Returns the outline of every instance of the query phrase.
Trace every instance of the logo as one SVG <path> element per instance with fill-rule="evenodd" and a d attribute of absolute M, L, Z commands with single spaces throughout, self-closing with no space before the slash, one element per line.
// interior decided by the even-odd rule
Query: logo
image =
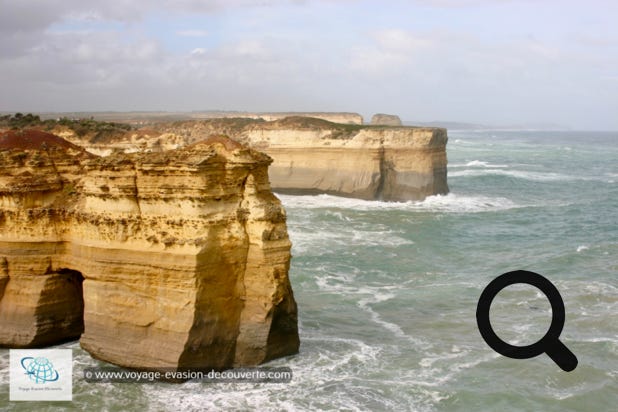
<path fill-rule="evenodd" d="M 30 379 L 36 383 L 56 382 L 59 378 L 59 373 L 53 368 L 53 364 L 45 357 L 39 357 L 35 358 L 31 357 L 25 357 L 21 359 L 21 365 Z"/>
<path fill-rule="evenodd" d="M 72 349 L 10 349 L 9 354 L 10 361 L 9 374 L 9 400 L 14 401 L 72 401 L 73 378 L 72 373 Z"/>
<path fill-rule="evenodd" d="M 575 369 L 578 363 L 576 356 L 561 342 L 559 338 L 565 323 L 565 308 L 561 295 L 555 286 L 546 278 L 536 273 L 523 270 L 517 270 L 500 275 L 490 283 L 483 291 L 478 301 L 476 317 L 479 330 L 486 343 L 494 350 L 504 356 L 516 359 L 525 359 L 535 357 L 545 352 L 562 370 L 569 372 Z M 492 301 L 499 292 L 506 287 L 518 283 L 528 284 L 540 289 L 547 297 L 552 307 L 552 321 L 548 331 L 540 340 L 533 344 L 525 346 L 517 346 L 511 345 L 499 338 L 491 326 L 489 312 Z"/>

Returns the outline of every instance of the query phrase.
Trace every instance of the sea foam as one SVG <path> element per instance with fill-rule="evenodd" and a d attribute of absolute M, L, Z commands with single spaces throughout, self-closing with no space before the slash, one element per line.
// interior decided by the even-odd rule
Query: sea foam
<path fill-rule="evenodd" d="M 477 195 L 472 196 L 450 193 L 446 195 L 438 195 L 430 196 L 422 201 L 394 202 L 373 201 L 339 197 L 325 194 L 308 196 L 277 195 L 286 208 L 313 209 L 328 209 L 332 208 L 349 209 L 361 211 L 398 210 L 402 211 L 423 212 L 468 213 L 506 210 L 521 206 L 506 198 Z"/>

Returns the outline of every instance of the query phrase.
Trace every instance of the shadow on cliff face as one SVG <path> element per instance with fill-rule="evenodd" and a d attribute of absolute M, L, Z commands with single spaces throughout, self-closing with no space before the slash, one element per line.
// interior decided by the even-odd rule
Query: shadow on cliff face
<path fill-rule="evenodd" d="M 4 291 L 4 295 L 0 303 L 0 341 L 3 347 L 18 348 L 29 348 L 44 347 L 78 339 L 84 331 L 84 320 L 83 277 L 81 273 L 75 270 L 64 268 L 52 271 L 50 267 L 45 274 L 18 274 L 10 276 L 4 278 Z"/>
<path fill-rule="evenodd" d="M 38 337 L 28 346 L 44 346 L 79 339 L 84 330 L 84 320 L 83 277 L 82 273 L 72 269 L 62 268 L 53 273 L 50 273 L 40 297 L 41 302 L 49 301 L 53 308 L 47 305 L 39 305 L 35 313 L 36 322 L 40 331 Z"/>

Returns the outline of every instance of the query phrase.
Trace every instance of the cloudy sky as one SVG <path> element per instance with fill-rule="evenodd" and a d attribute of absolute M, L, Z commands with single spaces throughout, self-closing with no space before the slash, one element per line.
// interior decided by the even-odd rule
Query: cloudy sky
<path fill-rule="evenodd" d="M 422 121 L 447 120 L 500 125 L 554 123 L 577 129 L 618 129 L 618 2 L 614 0 L 413 0 L 403 1 L 301 0 L 0 0 L 0 111 L 120 111 L 139 110 L 356 111 L 368 117 L 377 112 L 400 114 L 401 119 Z"/>

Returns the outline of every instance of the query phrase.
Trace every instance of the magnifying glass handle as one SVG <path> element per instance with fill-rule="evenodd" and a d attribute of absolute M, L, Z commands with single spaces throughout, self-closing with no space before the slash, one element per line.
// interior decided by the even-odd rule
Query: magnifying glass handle
<path fill-rule="evenodd" d="M 578 359 L 560 340 L 556 339 L 546 350 L 547 355 L 563 370 L 569 372 L 575 369 L 578 364 Z"/>

